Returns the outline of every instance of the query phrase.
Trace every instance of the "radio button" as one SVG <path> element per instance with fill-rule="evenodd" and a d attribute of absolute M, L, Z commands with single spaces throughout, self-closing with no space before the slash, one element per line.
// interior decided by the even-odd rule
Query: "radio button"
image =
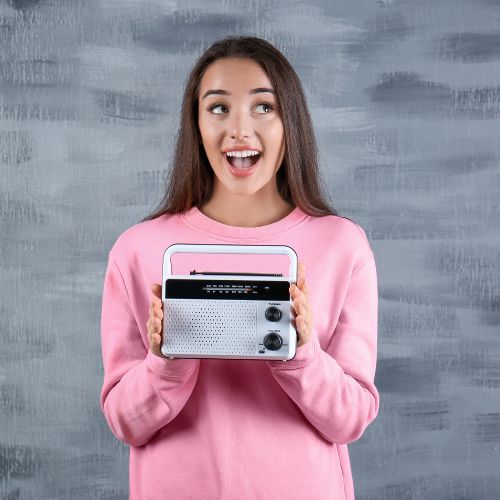
<path fill-rule="evenodd" d="M 267 349 L 272 351 L 279 350 L 282 346 L 283 342 L 281 336 L 276 333 L 273 332 L 265 336 L 264 340 L 263 341 L 264 345 Z"/>
<path fill-rule="evenodd" d="M 282 316 L 282 315 L 281 311 L 276 307 L 272 306 L 265 311 L 265 316 L 267 320 L 274 322 L 276 322 L 280 320 Z"/>

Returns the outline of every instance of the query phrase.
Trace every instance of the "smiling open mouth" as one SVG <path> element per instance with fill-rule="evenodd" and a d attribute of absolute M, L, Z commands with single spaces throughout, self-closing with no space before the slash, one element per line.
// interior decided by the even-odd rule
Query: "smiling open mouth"
<path fill-rule="evenodd" d="M 232 167 L 243 170 L 248 169 L 255 165 L 262 155 L 259 153 L 258 155 L 246 157 L 237 157 L 229 156 L 225 155 L 228 162 Z"/>

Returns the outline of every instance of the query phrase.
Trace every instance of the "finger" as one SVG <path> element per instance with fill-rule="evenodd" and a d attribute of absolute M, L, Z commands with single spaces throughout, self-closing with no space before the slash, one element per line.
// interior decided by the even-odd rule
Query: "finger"
<path fill-rule="evenodd" d="M 157 343 L 157 334 L 153 332 L 151 332 L 150 337 L 150 344 L 153 345 Z"/>
<path fill-rule="evenodd" d="M 305 265 L 301 262 L 300 262 L 299 266 L 298 281 L 297 279 L 299 288 L 302 288 L 305 282 Z"/>
<path fill-rule="evenodd" d="M 294 306 L 298 314 L 300 314 L 302 310 L 302 303 L 300 297 L 299 297 L 294 300 Z"/>
<path fill-rule="evenodd" d="M 160 333 L 161 331 L 161 321 L 157 318 L 155 318 L 154 321 L 154 332 L 156 333 Z"/>
<path fill-rule="evenodd" d="M 309 304 L 307 300 L 303 297 L 299 297 L 297 305 L 297 309 L 303 320 L 304 319 L 309 318 L 310 314 Z"/>
<path fill-rule="evenodd" d="M 155 317 L 161 320 L 163 319 L 163 312 L 161 307 L 155 307 L 153 308 L 154 316 Z"/>
<path fill-rule="evenodd" d="M 162 290 L 161 285 L 157 283 L 153 283 L 151 286 L 151 290 L 153 293 L 154 297 L 161 299 L 161 294 Z"/>
<path fill-rule="evenodd" d="M 296 283 L 292 284 L 290 287 L 290 291 L 293 293 L 297 293 L 297 291 L 301 290 L 304 284 L 305 284 L 305 280 L 302 274 L 299 273 L 297 277 L 297 279 Z"/>
<path fill-rule="evenodd" d="M 150 304 L 150 308 L 151 312 L 155 307 L 163 308 L 162 307 L 163 304 L 161 299 L 154 295 L 152 295 L 151 298 Z"/>

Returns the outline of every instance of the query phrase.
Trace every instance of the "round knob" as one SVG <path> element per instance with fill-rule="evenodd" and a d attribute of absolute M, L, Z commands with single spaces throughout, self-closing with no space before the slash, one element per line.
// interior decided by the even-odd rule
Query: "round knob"
<path fill-rule="evenodd" d="M 283 342 L 281 336 L 278 334 L 273 332 L 266 335 L 263 341 L 264 345 L 267 349 L 272 351 L 277 350 L 281 348 Z"/>
<path fill-rule="evenodd" d="M 280 320 L 282 315 L 281 311 L 276 307 L 274 306 L 270 306 L 265 312 L 265 316 L 267 320 L 271 321 L 276 322 Z"/>

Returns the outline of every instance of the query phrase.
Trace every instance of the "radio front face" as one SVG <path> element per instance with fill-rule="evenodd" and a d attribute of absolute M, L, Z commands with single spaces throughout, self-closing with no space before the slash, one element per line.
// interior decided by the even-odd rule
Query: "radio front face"
<path fill-rule="evenodd" d="M 202 358 L 217 357 L 235 359 L 290 359 L 295 355 L 296 333 L 291 323 L 292 313 L 289 290 L 290 282 L 286 280 L 255 280 L 219 279 L 209 279 L 165 279 L 163 354 L 172 357 L 197 357 Z"/>

